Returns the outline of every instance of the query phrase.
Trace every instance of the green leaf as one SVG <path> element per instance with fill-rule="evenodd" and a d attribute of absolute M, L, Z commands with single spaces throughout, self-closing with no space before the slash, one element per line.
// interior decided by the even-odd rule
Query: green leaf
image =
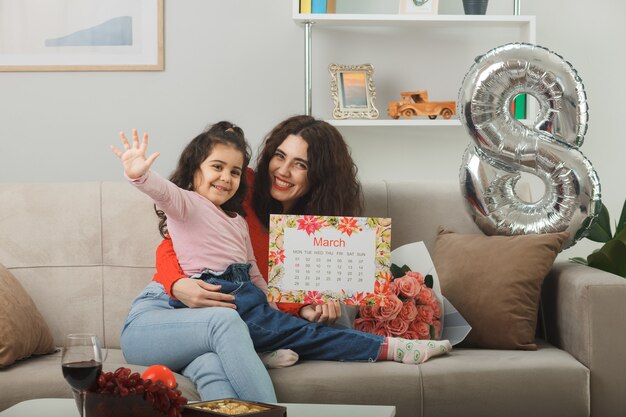
<path fill-rule="evenodd" d="M 404 266 L 403 264 L 402 270 L 404 274 L 405 276 L 406 274 L 406 273 L 411 271 L 410 267 L 405 264 Z"/>
<path fill-rule="evenodd" d="M 433 325 L 430 325 L 429 333 L 430 335 L 430 339 L 434 340 L 436 338 L 435 329 Z"/>
<path fill-rule="evenodd" d="M 622 229 L 618 234 L 616 231 L 616 234 L 613 240 L 616 240 L 626 244 L 626 229 Z M 626 260 L 625 261 L 626 263 Z"/>
<path fill-rule="evenodd" d="M 425 284 L 427 287 L 432 289 L 434 283 L 433 276 L 429 274 L 424 277 L 425 283 Z"/>
<path fill-rule="evenodd" d="M 616 236 L 622 229 L 623 231 L 626 225 L 626 200 L 625 200 L 620 217 L 618 222 L 616 226 Z"/>
<path fill-rule="evenodd" d="M 392 273 L 393 278 L 399 278 L 405 275 L 405 274 L 402 269 L 402 268 L 397 265 L 393 263 L 392 262 L 390 269 L 391 275 Z"/>
<path fill-rule="evenodd" d="M 585 265 L 587 265 L 587 261 L 585 258 L 581 257 L 572 257 L 574 258 L 569 258 L 569 261 L 575 263 Z"/>
<path fill-rule="evenodd" d="M 626 244 L 623 240 L 613 239 L 605 244 L 600 250 L 589 255 L 587 259 L 589 266 L 609 272 L 618 275 L 622 277 L 626 277 Z"/>
<path fill-rule="evenodd" d="M 608 210 L 604 204 L 600 202 L 601 206 L 600 211 L 598 215 L 594 220 L 592 224 L 586 237 L 592 241 L 604 243 L 609 241 L 612 237 L 610 221 Z"/>

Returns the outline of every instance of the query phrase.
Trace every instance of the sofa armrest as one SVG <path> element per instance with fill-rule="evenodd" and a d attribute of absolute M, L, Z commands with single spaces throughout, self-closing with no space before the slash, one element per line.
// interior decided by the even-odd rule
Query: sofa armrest
<path fill-rule="evenodd" d="M 622 388 L 626 385 L 626 279 L 588 266 L 558 261 L 553 267 L 545 281 L 542 293 L 542 302 L 547 341 L 568 352 L 583 364 L 590 370 L 591 404 L 592 416 L 626 416 L 626 397 Z"/>

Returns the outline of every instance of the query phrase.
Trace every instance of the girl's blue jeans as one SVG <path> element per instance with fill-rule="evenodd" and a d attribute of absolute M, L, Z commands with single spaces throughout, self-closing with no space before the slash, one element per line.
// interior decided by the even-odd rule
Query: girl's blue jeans
<path fill-rule="evenodd" d="M 338 329 L 307 321 L 284 313 L 269 306 L 265 293 L 251 282 L 248 272 L 250 264 L 231 264 L 223 273 L 206 270 L 201 274 L 192 277 L 208 283 L 221 286 L 220 292 L 235 295 L 236 310 L 247 325 L 256 350 L 262 352 L 285 348 L 297 352 L 301 359 L 335 360 L 344 361 L 375 361 L 379 354 L 384 337 L 351 329 Z M 186 307 L 181 302 L 171 299 L 169 304 L 177 308 Z"/>
<path fill-rule="evenodd" d="M 129 363 L 147 366 L 155 364 L 162 364 L 183 374 L 194 382 L 202 400 L 209 400 L 225 398 L 238 398 L 252 401 L 269 402 L 277 402 L 272 382 L 263 364 L 256 353 L 246 325 L 234 309 L 218 307 L 176 309 L 169 305 L 170 298 L 161 284 L 152 281 L 133 302 L 121 335 L 121 346 L 125 359 Z"/>

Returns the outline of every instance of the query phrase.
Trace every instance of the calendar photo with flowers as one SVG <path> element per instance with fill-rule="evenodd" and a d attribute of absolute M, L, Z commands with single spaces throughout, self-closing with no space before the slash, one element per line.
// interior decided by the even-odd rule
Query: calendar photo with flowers
<path fill-rule="evenodd" d="M 289 302 L 311 304 L 323 304 L 330 298 L 336 299 L 345 304 L 357 306 L 375 302 L 388 287 L 391 280 L 391 218 L 300 215 L 270 215 L 270 228 L 268 298 L 269 302 Z"/>

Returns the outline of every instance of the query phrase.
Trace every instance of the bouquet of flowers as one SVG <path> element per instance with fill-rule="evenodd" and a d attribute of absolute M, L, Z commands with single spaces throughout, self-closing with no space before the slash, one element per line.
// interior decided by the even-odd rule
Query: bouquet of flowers
<path fill-rule="evenodd" d="M 433 290 L 433 275 L 422 276 L 420 273 L 411 271 L 405 264 L 402 268 L 392 263 L 391 270 L 392 279 L 376 289 L 377 297 L 373 300 L 369 300 L 367 304 L 360 307 L 359 317 L 354 321 L 354 329 L 383 336 L 401 337 L 407 339 L 439 339 L 441 335 L 441 324 L 442 308 L 436 294 Z"/>

